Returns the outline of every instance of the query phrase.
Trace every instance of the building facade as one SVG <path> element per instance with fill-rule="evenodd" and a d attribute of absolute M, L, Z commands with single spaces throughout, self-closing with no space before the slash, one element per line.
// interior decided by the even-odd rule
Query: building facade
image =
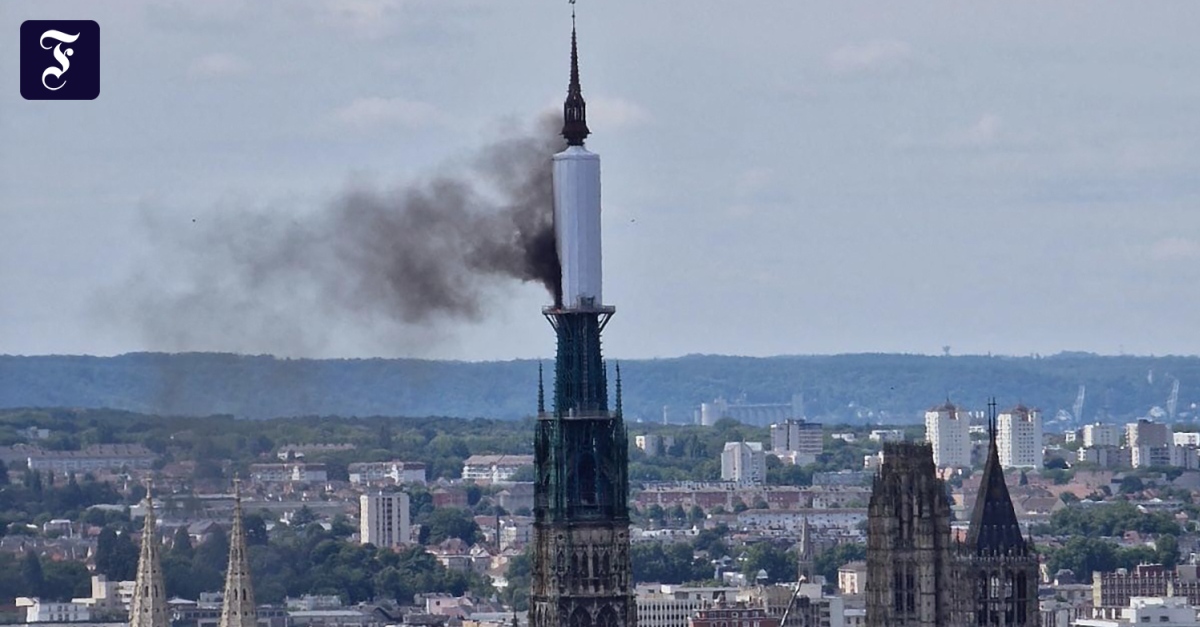
<path fill-rule="evenodd" d="M 925 413 L 926 439 L 931 445 L 934 464 L 940 468 L 969 468 L 971 464 L 971 443 L 969 435 L 970 417 L 967 412 L 948 402 L 944 405 L 932 408 Z"/>
<path fill-rule="evenodd" d="M 999 459 L 1003 468 L 1028 468 L 1041 469 L 1043 465 L 1043 429 L 1041 411 L 1020 405 L 998 415 L 998 433 Z"/>
<path fill-rule="evenodd" d="M 357 484 L 389 483 L 396 484 L 413 483 L 426 484 L 426 465 L 422 462 L 400 461 L 388 461 L 386 462 L 368 462 L 352 463 L 348 465 L 348 472 L 350 483 Z"/>
<path fill-rule="evenodd" d="M 749 484 L 761 484 L 765 482 L 766 476 L 766 454 L 761 442 L 726 442 L 721 457 L 721 480 Z"/>
<path fill-rule="evenodd" d="M 360 543 L 371 544 L 380 547 L 397 547 L 411 542 L 410 501 L 408 493 L 399 492 L 383 494 L 365 494 L 360 496 Z"/>
<path fill-rule="evenodd" d="M 1120 425 L 1099 423 L 1085 425 L 1082 429 L 1082 434 L 1083 446 L 1087 447 L 1108 446 L 1117 447 L 1121 446 L 1124 430 Z"/>
<path fill-rule="evenodd" d="M 823 436 L 821 424 L 794 419 L 790 419 L 779 423 L 770 424 L 770 441 L 771 451 L 776 454 L 788 452 L 798 453 L 802 455 L 815 457 L 823 452 Z"/>
<path fill-rule="evenodd" d="M 499 483 L 511 481 L 520 469 L 534 467 L 534 455 L 473 455 L 465 459 L 462 474 L 462 479 L 488 483 Z"/>

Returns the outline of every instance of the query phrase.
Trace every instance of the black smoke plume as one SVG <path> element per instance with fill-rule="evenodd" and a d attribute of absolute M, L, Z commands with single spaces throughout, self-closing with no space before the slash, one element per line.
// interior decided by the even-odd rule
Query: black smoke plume
<path fill-rule="evenodd" d="M 388 191 L 352 188 L 313 212 L 229 207 L 180 228 L 161 219 L 149 220 L 154 251 L 145 269 L 115 292 L 100 299 L 109 318 L 135 325 L 154 348 L 167 350 L 228 349 L 237 351 L 262 350 L 293 354 L 311 351 L 324 322 L 374 326 L 427 327 L 446 320 L 480 321 L 487 313 L 486 305 L 509 281 L 534 282 L 545 286 L 556 304 L 561 302 L 561 269 L 555 243 L 550 157 L 563 148 L 560 116 L 545 116 L 534 127 L 487 145 L 462 165 Z"/>

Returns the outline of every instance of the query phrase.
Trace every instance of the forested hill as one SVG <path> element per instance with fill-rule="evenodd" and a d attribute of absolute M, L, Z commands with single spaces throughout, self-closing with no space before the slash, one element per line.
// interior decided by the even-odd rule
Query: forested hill
<path fill-rule="evenodd" d="M 661 420 L 663 405 L 670 406 L 673 423 L 690 419 L 694 406 L 718 397 L 762 403 L 788 402 L 794 393 L 803 394 L 809 418 L 860 423 L 917 421 L 924 409 L 947 398 L 976 409 L 994 394 L 1002 405 L 1019 402 L 1041 407 L 1050 419 L 1058 409 L 1070 409 L 1081 383 L 1087 388 L 1084 416 L 1089 420 L 1104 410 L 1117 419 L 1143 414 L 1153 406 L 1165 407 L 1175 380 L 1180 380 L 1179 414 L 1193 412 L 1192 403 L 1200 399 L 1200 357 L 1104 357 L 1086 354 L 1064 354 L 1048 357 L 931 356 L 860 354 L 854 355 L 755 358 L 716 356 L 689 356 L 670 359 L 621 361 L 626 415 L 631 419 Z M 402 359 L 300 360 L 204 353 L 168 354 L 142 353 L 109 357 L 71 356 L 0 356 L 0 407 L 61 407 L 114 408 L 154 414 L 187 415 L 229 414 L 251 418 L 308 415 L 370 416 L 385 415 L 519 418 L 536 409 L 537 361 L 475 363 Z M 552 398 L 552 363 L 547 361 L 547 398 Z"/>

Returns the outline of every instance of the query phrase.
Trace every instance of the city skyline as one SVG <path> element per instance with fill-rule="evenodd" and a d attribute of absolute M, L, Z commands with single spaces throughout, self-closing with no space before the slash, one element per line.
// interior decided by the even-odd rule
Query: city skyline
<path fill-rule="evenodd" d="M 623 306 L 607 354 L 625 358 L 707 353 L 757 355 L 862 352 L 1049 354 L 1065 350 L 1139 354 L 1200 354 L 1188 317 L 1200 248 L 1197 123 L 1188 113 L 1199 63 L 1189 28 L 1200 9 L 1185 3 L 1100 7 L 1079 3 L 977 7 L 967 11 L 951 3 L 773 6 L 754 11 L 709 1 L 687 6 L 579 4 L 596 152 L 604 153 L 607 298 Z M 305 356 L 410 356 L 477 360 L 548 356 L 554 349 L 536 313 L 549 300 L 542 287 L 501 282 L 487 289 L 486 317 L 413 327 L 316 307 L 282 289 L 263 292 L 275 306 L 221 315 L 206 329 L 185 318 L 155 334 L 113 312 L 133 279 L 153 293 L 186 293 L 196 267 L 174 255 L 191 233 L 232 214 L 313 213 L 348 188 L 387 189 L 470 159 L 483 146 L 553 108 L 563 89 L 566 7 L 519 3 L 314 0 L 284 9 L 230 0 L 210 4 L 128 3 L 116 8 L 66 3 L 55 9 L 65 17 L 96 20 L 105 34 L 101 96 L 87 103 L 24 102 L 14 88 L 1 96 L 0 144 L 24 148 L 0 151 L 0 290 L 0 353 L 25 354 L 201 350 Z M 28 3 L 0 9 L 6 27 L 46 16 Z M 0 71 L 14 76 L 16 59 L 4 57 Z"/>

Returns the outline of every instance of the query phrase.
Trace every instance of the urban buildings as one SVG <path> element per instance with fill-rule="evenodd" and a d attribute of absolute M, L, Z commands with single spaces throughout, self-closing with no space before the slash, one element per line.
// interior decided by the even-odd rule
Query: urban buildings
<path fill-rule="evenodd" d="M 45 450 L 35 447 L 29 447 L 26 465 L 30 470 L 47 471 L 60 474 L 89 472 L 113 469 L 149 469 L 158 456 L 142 445 L 138 444 L 98 444 L 88 446 L 78 451 L 63 451 Z"/>
<path fill-rule="evenodd" d="M 712 426 L 718 419 L 729 418 L 750 425 L 764 426 L 791 419 L 798 419 L 804 416 L 804 403 L 802 395 L 794 394 L 790 403 L 748 403 L 744 399 L 732 402 L 719 397 L 710 403 L 702 403 L 696 411 L 695 423 L 705 426 Z"/>
<path fill-rule="evenodd" d="M 1126 440 L 1131 456 L 1131 463 L 1134 468 L 1171 465 L 1174 442 L 1172 426 L 1140 418 L 1137 422 L 1126 424 Z"/>
<path fill-rule="evenodd" d="M 534 464 L 534 455 L 472 455 L 464 461 L 462 475 L 462 479 L 488 483 L 499 483 L 511 481 L 518 471 L 523 468 L 531 468 Z"/>
<path fill-rule="evenodd" d="M 1191 627 L 1200 626 L 1196 608 L 1184 597 L 1168 596 L 1131 598 L 1127 606 L 1120 609 L 1119 614 L 1110 618 L 1083 618 L 1075 620 L 1073 624 L 1078 627 L 1137 627 L 1143 625 L 1153 625 L 1163 627 Z"/>
<path fill-rule="evenodd" d="M 1041 411 L 1018 405 L 1008 411 L 1000 413 L 997 420 L 999 455 L 1000 462 L 1003 468 L 1028 468 L 1039 469 L 1043 467 L 1043 432 Z"/>
<path fill-rule="evenodd" d="M 929 409 L 925 414 L 926 440 L 931 444 L 934 464 L 940 468 L 971 468 L 971 443 L 969 435 L 970 415 L 965 411 L 948 402 L 943 405 Z"/>
<path fill-rule="evenodd" d="M 1084 447 L 1097 447 L 1106 446 L 1117 447 L 1121 446 L 1124 430 L 1120 425 L 1100 423 L 1085 425 L 1082 429 L 1082 439 Z"/>
<path fill-rule="evenodd" d="M 798 465 L 805 465 L 814 463 L 823 450 L 823 436 L 821 424 L 808 422 L 803 420 L 791 419 L 770 425 L 770 442 L 771 452 L 782 460 Z"/>
<path fill-rule="evenodd" d="M 410 499 L 407 493 L 396 492 L 392 493 L 364 494 L 360 496 L 360 543 L 371 544 L 380 547 L 395 547 L 411 542 L 410 513 Z"/>
<path fill-rule="evenodd" d="M 636 586 L 637 627 L 680 627 L 687 624 L 689 620 L 698 610 L 715 605 L 721 598 L 733 598 L 737 593 L 738 589 L 734 587 L 694 587 L 658 584 Z"/>
<path fill-rule="evenodd" d="M 249 469 L 251 482 L 256 484 L 275 483 L 322 483 L 328 480 L 326 464 L 299 462 L 288 462 L 286 463 L 270 463 L 250 464 Z"/>
<path fill-rule="evenodd" d="M 726 442 L 721 457 L 721 477 L 723 481 L 751 484 L 760 484 L 766 481 L 766 456 L 762 443 L 758 442 Z"/>
<path fill-rule="evenodd" d="M 1040 624 L 1038 597 L 1038 559 L 1031 545 L 1022 535 L 1004 478 L 998 443 L 994 403 L 990 406 L 988 454 L 964 544 L 954 544 L 950 536 L 950 507 L 945 484 L 937 477 L 932 444 L 892 443 L 884 447 L 882 464 L 876 477 L 869 508 L 866 571 L 866 627 L 898 626 L 947 627 L 974 625 L 1030 626 Z"/>
<path fill-rule="evenodd" d="M 654 434 L 644 434 L 635 437 L 635 446 L 647 455 L 651 457 L 663 454 L 670 448 L 674 446 L 675 440 L 673 436 L 662 436 Z"/>
<path fill-rule="evenodd" d="M 688 622 L 689 627 L 781 627 L 779 618 L 768 615 L 766 609 L 760 606 L 749 605 L 740 602 L 730 603 L 720 601 L 716 604 L 696 611 Z"/>
<path fill-rule="evenodd" d="M 372 484 L 381 483 L 402 484 L 407 483 L 426 484 L 426 466 L 423 462 L 401 461 L 388 461 L 386 462 L 366 462 L 352 463 L 348 465 L 348 473 L 350 482 L 354 484 Z"/>

